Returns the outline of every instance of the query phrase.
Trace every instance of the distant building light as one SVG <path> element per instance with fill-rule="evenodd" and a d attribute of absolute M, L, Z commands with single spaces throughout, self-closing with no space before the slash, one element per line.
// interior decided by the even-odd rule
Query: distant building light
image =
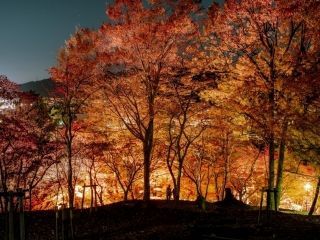
<path fill-rule="evenodd" d="M 0 110 L 13 109 L 14 109 L 15 105 L 14 104 L 14 100 L 0 99 Z"/>

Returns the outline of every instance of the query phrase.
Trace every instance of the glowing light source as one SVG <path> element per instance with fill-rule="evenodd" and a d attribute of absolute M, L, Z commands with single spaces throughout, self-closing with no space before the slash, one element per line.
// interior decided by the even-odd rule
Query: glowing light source
<path fill-rule="evenodd" d="M 312 185 L 309 183 L 305 183 L 304 187 L 305 191 L 310 191 L 312 189 Z"/>
<path fill-rule="evenodd" d="M 75 195 L 80 198 L 84 197 L 83 196 L 83 193 L 82 192 L 83 188 L 81 186 L 77 185 L 75 187 Z"/>

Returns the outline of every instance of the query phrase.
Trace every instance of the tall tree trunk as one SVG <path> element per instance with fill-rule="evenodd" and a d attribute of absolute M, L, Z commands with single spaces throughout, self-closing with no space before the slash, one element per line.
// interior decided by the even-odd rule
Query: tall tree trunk
<path fill-rule="evenodd" d="M 73 223 L 73 219 L 74 195 L 74 190 L 72 178 L 73 178 L 72 165 L 72 155 L 71 144 L 69 145 L 68 143 L 68 186 L 69 204 L 69 211 L 70 227 L 70 231 L 71 239 L 73 240 L 74 238 Z"/>
<path fill-rule="evenodd" d="M 226 137 L 225 140 L 223 158 L 224 156 L 224 175 L 223 182 L 222 186 L 220 199 L 224 199 L 225 195 L 225 190 L 227 185 L 229 181 L 229 135 L 230 134 L 226 133 Z"/>
<path fill-rule="evenodd" d="M 174 191 L 175 197 L 174 195 L 174 200 L 179 201 L 180 197 L 181 180 L 182 170 L 182 165 L 180 162 L 179 165 L 177 179 L 177 183 L 174 190 L 176 191 Z"/>
<path fill-rule="evenodd" d="M 72 143 L 73 139 L 72 130 L 72 123 L 71 125 L 72 120 L 72 116 L 71 111 L 69 106 L 68 111 L 68 122 L 66 128 L 66 140 L 67 154 L 68 166 L 67 175 L 68 189 L 69 203 L 69 207 L 70 231 L 71 239 L 73 240 L 74 239 L 73 218 L 74 196 L 73 175 L 72 154 Z"/>
<path fill-rule="evenodd" d="M 134 200 L 135 200 L 134 191 L 132 190 L 130 191 L 131 199 Z"/>
<path fill-rule="evenodd" d="M 68 142 L 67 146 L 68 150 L 67 148 L 68 167 L 68 176 L 67 174 L 68 188 L 69 204 L 69 208 L 73 208 L 74 206 L 74 193 L 73 180 L 73 176 L 72 159 L 72 155 L 71 142 Z"/>
<path fill-rule="evenodd" d="M 123 199 L 125 201 L 129 200 L 128 199 L 128 194 L 129 190 L 127 188 L 124 192 Z"/>
<path fill-rule="evenodd" d="M 170 174 L 173 184 L 173 188 L 172 190 L 178 189 L 177 188 L 177 183 L 178 185 L 177 180 L 174 174 L 172 167 L 169 167 L 169 164 L 168 167 Z M 175 195 L 173 190 L 173 199 L 175 199 Z"/>
<path fill-rule="evenodd" d="M 94 195 L 93 182 L 92 175 L 92 171 L 91 167 L 89 171 L 90 185 L 90 211 L 92 211 L 94 203 Z"/>
<path fill-rule="evenodd" d="M 149 122 L 144 141 L 143 142 L 144 162 L 144 193 L 143 200 L 145 201 L 149 201 L 150 199 L 150 171 L 151 159 L 153 143 L 153 129 L 154 121 L 152 117 Z"/>
<path fill-rule="evenodd" d="M 285 155 L 286 135 L 288 123 L 286 119 L 282 130 L 282 133 L 281 138 L 279 151 L 278 166 L 277 172 L 276 187 L 277 194 L 276 203 L 276 207 L 279 209 L 281 193 L 283 180 L 283 171 L 285 156 Z"/>
<path fill-rule="evenodd" d="M 314 212 L 317 204 L 318 196 L 319 198 L 320 182 L 320 177 L 318 177 L 318 180 L 316 190 L 315 192 L 313 201 L 308 214 L 309 216 L 313 215 Z"/>
<path fill-rule="evenodd" d="M 275 115 L 275 83 L 274 62 L 274 49 L 272 49 L 270 67 L 270 76 L 271 88 L 269 94 L 269 111 L 270 117 L 269 122 L 270 120 L 269 145 L 269 170 L 268 187 L 269 191 L 267 193 L 267 209 L 269 210 L 273 210 L 274 208 L 274 188 L 275 168 L 274 170 L 275 164 L 275 160 L 274 156 L 275 148 L 275 137 L 274 133 Z"/>
<path fill-rule="evenodd" d="M 277 173 L 276 186 L 277 195 L 276 200 L 276 207 L 279 209 L 281 194 L 283 179 L 283 169 L 285 157 L 285 142 L 281 140 L 279 152 L 278 165 Z"/>
<path fill-rule="evenodd" d="M 267 193 L 267 209 L 272 210 L 274 209 L 274 194 L 272 191 L 274 188 L 274 183 L 275 173 L 274 168 L 275 164 L 274 153 L 274 136 L 272 132 L 269 142 L 269 170 L 268 187 L 269 191 Z"/>
<path fill-rule="evenodd" d="M 100 189 L 101 189 L 99 194 L 98 194 L 100 205 L 101 206 L 105 205 L 104 204 L 103 199 L 103 191 L 100 185 Z"/>
<path fill-rule="evenodd" d="M 74 197 L 73 176 L 73 167 L 72 160 L 73 148 L 72 150 L 73 137 L 72 130 L 73 116 L 71 108 L 71 101 L 69 98 L 66 102 L 66 114 L 65 116 L 67 119 L 64 124 L 65 124 L 65 131 L 64 135 L 66 147 L 68 166 L 67 171 L 67 178 L 68 190 L 69 208 L 73 208 L 74 206 Z"/>
<path fill-rule="evenodd" d="M 276 100 L 275 96 L 276 88 L 276 77 L 275 54 L 275 50 L 277 42 L 268 45 L 268 50 L 270 55 L 269 68 L 269 75 L 267 83 L 269 85 L 268 98 L 268 118 L 269 125 L 267 131 L 269 131 L 268 137 L 269 137 L 268 141 L 269 147 L 269 167 L 268 165 L 269 171 L 268 186 L 267 199 L 267 210 L 274 210 L 274 191 L 273 193 L 274 188 L 275 172 L 274 165 L 275 167 L 275 159 L 274 155 L 275 149 L 275 120 Z"/>
<path fill-rule="evenodd" d="M 207 169 L 207 178 L 205 190 L 205 196 L 204 196 L 207 201 L 207 197 L 209 192 L 210 178 L 211 178 L 210 171 L 210 166 L 208 166 Z M 200 191 L 201 189 L 201 183 L 200 185 Z"/>
<path fill-rule="evenodd" d="M 216 200 L 219 201 L 221 200 L 220 195 L 219 187 L 218 182 L 219 178 L 218 180 L 218 175 L 215 174 L 214 177 L 214 186 L 215 190 Z"/>
<path fill-rule="evenodd" d="M 199 196 L 203 197 L 202 194 L 201 189 L 201 185 L 200 187 L 198 181 L 195 181 L 195 184 L 197 195 L 198 198 Z"/>
<path fill-rule="evenodd" d="M 220 194 L 220 198 L 219 196 L 220 199 L 224 199 L 224 197 L 226 186 L 227 180 L 228 176 L 227 178 L 228 172 L 227 174 L 226 166 L 224 169 L 224 174 L 223 181 Z"/>

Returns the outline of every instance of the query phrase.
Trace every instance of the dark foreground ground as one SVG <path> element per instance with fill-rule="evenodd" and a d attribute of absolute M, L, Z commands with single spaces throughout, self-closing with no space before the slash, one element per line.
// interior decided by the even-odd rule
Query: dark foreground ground
<path fill-rule="evenodd" d="M 129 239 L 142 240 L 190 240 L 207 239 L 205 240 L 223 239 L 227 240 L 238 239 L 286 239 L 291 240 L 320 239 L 320 216 L 309 217 L 300 215 L 280 213 L 277 214 L 273 213 L 268 222 L 266 212 L 262 217 L 262 223 L 257 224 L 258 215 L 258 211 L 249 207 L 223 204 L 213 204 L 207 205 L 207 211 L 203 211 L 197 208 L 195 202 L 179 202 L 153 201 L 147 205 L 138 201 L 133 202 L 122 202 L 98 208 L 98 210 L 90 214 L 88 210 L 81 211 L 77 210 L 74 214 L 75 239 L 80 240 L 97 240 L 101 239 L 116 240 L 125 240 Z M 27 240 L 55 240 L 55 213 L 51 211 L 26 213 Z M 3 215 L 0 221 L 0 239 L 3 239 Z"/>

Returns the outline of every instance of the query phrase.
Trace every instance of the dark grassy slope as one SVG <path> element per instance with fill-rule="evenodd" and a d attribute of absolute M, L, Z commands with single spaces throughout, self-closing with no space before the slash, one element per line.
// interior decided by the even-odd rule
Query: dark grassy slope
<path fill-rule="evenodd" d="M 314 239 L 320 239 L 320 229 L 319 216 L 310 217 L 298 215 L 280 213 L 272 216 L 272 220 L 267 224 L 266 219 L 263 224 L 257 225 L 257 220 L 258 212 L 254 209 L 243 206 L 232 207 L 221 204 L 210 204 L 206 212 L 200 211 L 193 202 L 180 202 L 176 204 L 173 202 L 168 203 L 164 201 L 153 201 L 148 205 L 138 201 L 133 202 L 122 202 L 98 208 L 99 210 L 90 214 L 88 210 L 82 211 L 76 210 L 74 216 L 74 220 L 76 239 L 83 240 L 96 240 L 100 239 L 117 240 L 134 239 L 141 240 L 214 239 L 291 239 L 295 240 Z M 53 211 L 37 212 L 27 213 L 26 219 L 27 223 L 27 240 L 45 240 L 55 239 L 54 235 L 55 229 L 55 215 Z"/>

